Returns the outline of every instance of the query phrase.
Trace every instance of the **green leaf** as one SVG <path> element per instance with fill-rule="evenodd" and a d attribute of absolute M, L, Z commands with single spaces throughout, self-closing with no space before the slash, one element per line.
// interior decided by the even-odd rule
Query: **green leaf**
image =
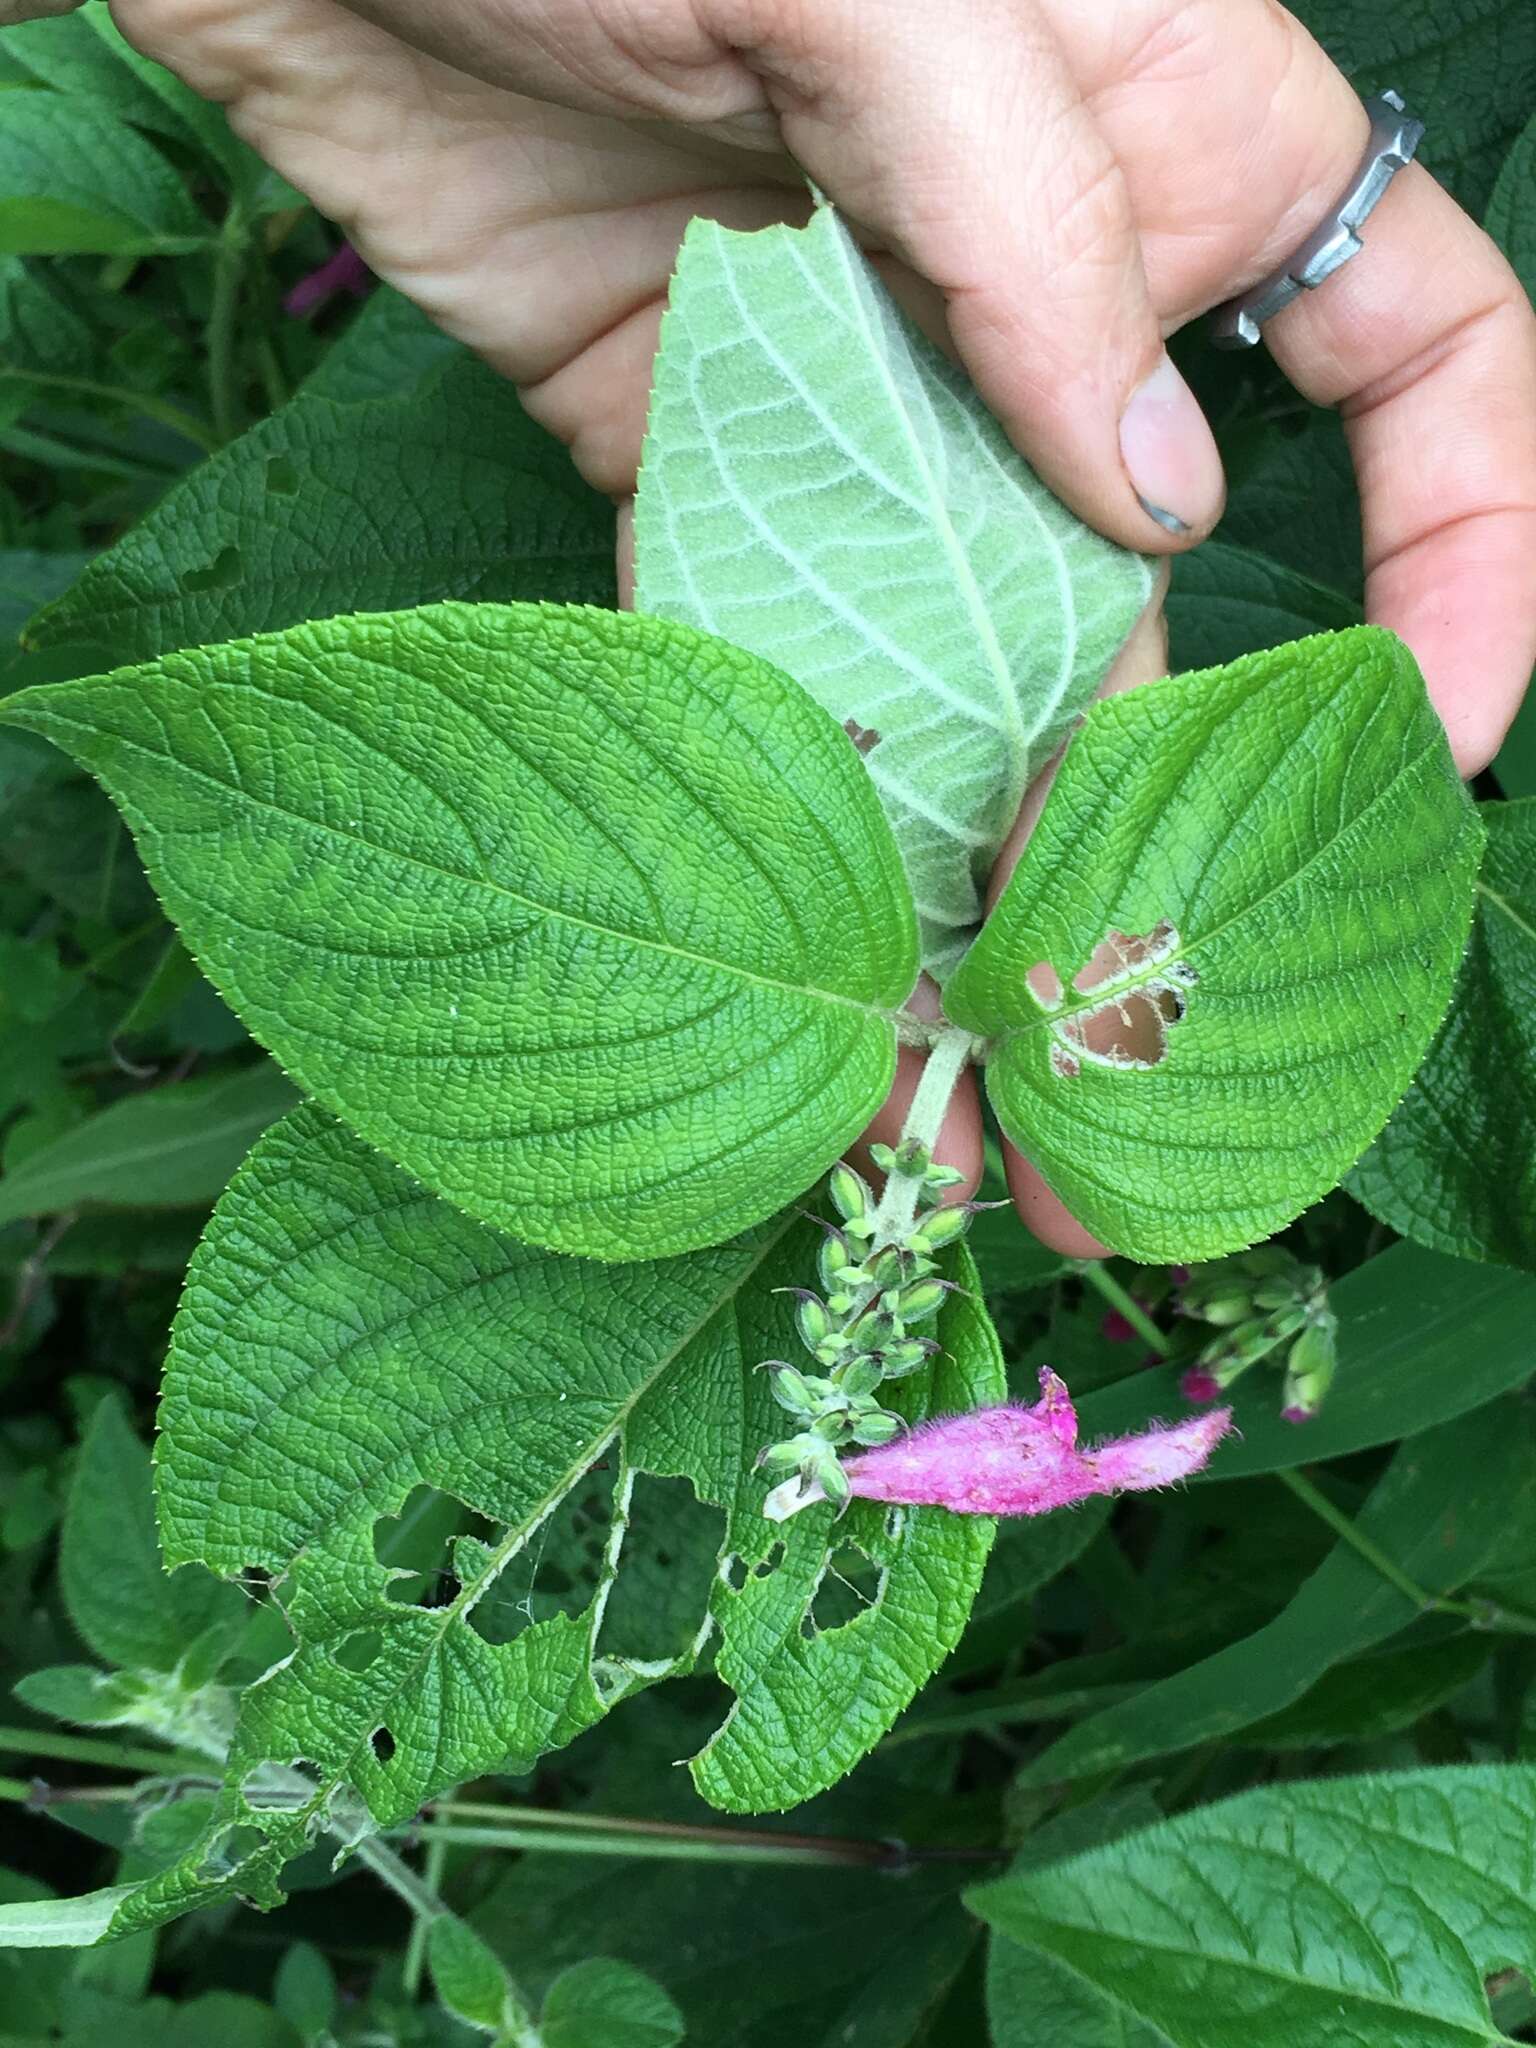
<path fill-rule="evenodd" d="M 77 641 L 107 642 L 124 662 L 347 613 L 394 610 L 447 598 L 610 602 L 613 594 L 613 506 L 581 482 L 564 450 L 526 418 L 508 384 L 465 354 L 456 354 L 405 390 L 358 403 L 307 392 L 192 472 L 28 627 L 28 646 L 44 650 Z"/>
<path fill-rule="evenodd" d="M 1090 532 L 1035 479 L 962 375 L 902 315 L 830 207 L 821 206 L 805 229 L 778 226 L 747 235 L 695 220 L 685 240 L 665 322 L 635 517 L 639 609 L 705 628 L 781 663 L 836 718 L 878 735 L 865 760 L 895 830 L 922 917 L 925 961 L 946 969 L 981 916 L 986 879 L 1026 788 L 1091 696 L 1151 593 L 1149 565 Z"/>
<path fill-rule="evenodd" d="M 429 1922 L 427 1954 L 434 1986 L 441 2003 L 458 2018 L 475 2028 L 506 2038 L 504 2032 L 520 2009 L 511 1981 L 494 1952 L 469 1925 L 447 1912 Z"/>
<path fill-rule="evenodd" d="M 11 377 L 30 370 L 87 377 L 100 368 L 100 345 L 89 324 L 62 293 L 43 265 L 10 255 L 0 257 L 0 377 L 8 383 Z M 59 593 L 48 588 L 38 594 L 36 605 Z M 8 615 L 5 629 L 8 640 L 13 635 Z"/>
<path fill-rule="evenodd" d="M 737 1696 L 727 1721 L 691 1763 L 695 1784 L 712 1805 L 751 1813 L 796 1804 L 834 1784 L 877 1742 L 957 1644 L 979 1589 L 995 1529 L 990 1520 L 855 1502 L 840 1520 L 829 1504 L 804 1511 L 782 1526 L 761 1516 L 762 1483 L 750 1469 L 753 1451 L 777 1433 L 767 1390 L 759 1379 L 744 1410 L 735 1383 L 736 1361 L 725 1353 L 707 1380 L 700 1369 L 682 1407 L 674 1384 L 638 1411 L 631 1434 L 632 1455 L 649 1469 L 692 1477 L 701 1497 L 735 1503 L 712 1607 L 720 1635 L 714 1668 Z M 980 1302 L 974 1267 L 963 1254 L 955 1269 L 962 1291 L 949 1299 L 938 1331 L 945 1353 L 921 1378 L 892 1389 L 890 1403 L 916 1423 L 935 1413 L 962 1412 L 1006 1397 L 1006 1382 L 996 1336 Z M 745 1351 L 752 1357 L 788 1356 L 795 1342 L 785 1300 L 765 1290 L 741 1310 Z M 803 1234 L 787 1243 L 778 1271 L 765 1270 L 764 1280 L 785 1291 L 813 1267 L 809 1241 Z M 695 1408 L 710 1420 L 710 1459 L 688 1454 L 685 1431 L 700 1440 Z M 821 1598 L 836 1593 L 841 1605 L 822 1621 Z M 715 1433 L 730 1423 L 741 1433 L 721 1443 Z"/>
<path fill-rule="evenodd" d="M 1337 412 L 1311 409 L 1295 432 L 1262 432 L 1253 453 L 1234 475 L 1218 544 L 1275 562 L 1349 602 L 1363 602 L 1364 568 L 1358 489 L 1347 440 Z M 1192 557 L 1177 558 L 1179 572 Z"/>
<path fill-rule="evenodd" d="M 1244 1377 L 1229 1395 L 1237 1426 L 1196 1481 L 1233 1479 L 1338 1458 L 1437 1426 L 1523 1385 L 1533 1373 L 1530 1332 L 1536 1313 L 1536 1281 L 1511 1271 L 1494 1272 L 1404 1243 L 1380 1254 L 1330 1286 L 1329 1301 L 1338 1318 L 1339 1375 L 1319 1416 L 1301 1427 L 1282 1420 L 1276 1379 L 1260 1371 Z M 1082 1399 L 1078 1410 L 1084 1441 L 1117 1436 L 1189 1411 L 1179 1392 L 1179 1367 L 1147 1369 Z"/>
<path fill-rule="evenodd" d="M 107 784 L 127 815 L 158 891 L 208 976 L 302 1086 L 436 1190 L 488 1222 L 539 1243 L 609 1258 L 665 1254 L 719 1241 L 802 1193 L 838 1157 L 885 1097 L 895 1065 L 894 1015 L 917 976 L 911 907 L 894 845 L 856 754 L 828 717 L 769 665 L 676 625 L 598 610 L 444 605 L 393 617 L 339 620 L 8 699 L 0 715 L 64 743 Z"/>
<path fill-rule="evenodd" d="M 1409 1639 L 1404 1647 L 1393 1646 L 1330 1669 L 1296 1704 L 1245 1729 L 1242 1744 L 1287 1751 L 1377 1740 L 1407 1729 L 1465 1689 L 1487 1664 L 1494 1646 L 1486 1635 L 1460 1634 L 1433 1643 Z"/>
<path fill-rule="evenodd" d="M 1026 1870 L 973 1890 L 967 1900 L 1000 1936 L 1072 1972 L 1086 2001 L 1071 2030 L 1030 2034 L 1040 2048 L 1114 2043 L 1118 2048 L 1285 2048 L 1301 2042 L 1367 2048 L 1470 2048 L 1504 2039 L 1491 2025 L 1484 1980 L 1499 1970 L 1536 1968 L 1536 1916 L 1530 1886 L 1530 1839 L 1536 1816 L 1536 1770 L 1525 1766 L 1481 1766 L 1293 1783 L 1243 1794 L 1046 1868 Z M 1001 1980 L 1004 1991 L 1026 1981 L 1017 1969 Z M 1007 2048 L 1025 2035 L 998 2031 Z"/>
<path fill-rule="evenodd" d="M 1222 541 L 1214 541 L 1174 558 L 1166 607 L 1171 639 L 1171 665 L 1174 672 L 1214 666 L 1324 630 L 1346 629 L 1361 623 L 1361 609 L 1355 601 L 1263 554 Z"/>
<path fill-rule="evenodd" d="M 1374 1215 L 1417 1243 L 1463 1258 L 1486 1260 L 1536 1271 L 1536 961 L 1536 797 L 1481 807 L 1488 843 L 1478 884 L 1472 937 L 1450 1011 L 1407 1096 L 1348 1181 L 1349 1189 Z"/>
<path fill-rule="evenodd" d="M 946 993 L 952 1021 L 994 1038 L 987 1088 L 1003 1126 L 1089 1230 L 1141 1261 L 1209 1259 L 1269 1234 L 1334 1185 L 1383 1125 L 1443 1017 L 1466 931 L 1481 834 L 1411 656 L 1391 635 L 1364 628 L 1245 658 L 1226 669 L 1155 683 L 1095 705 L 1067 755 L 1040 822 L 997 908 Z M 1041 962 L 1055 979 L 1037 993 L 1026 977 Z"/>
<path fill-rule="evenodd" d="M 89 1204 L 129 1207 L 203 1205 L 215 1199 L 258 1135 L 295 1104 L 296 1092 L 277 1068 L 265 1062 L 213 1079 L 169 1083 L 119 1100 L 40 1148 L 0 1182 L 0 1223 Z"/>
<path fill-rule="evenodd" d="M 150 143 L 94 102 L 44 93 L 0 93 L 0 255 L 139 255 L 184 253 L 208 242 L 208 227 L 186 192 L 182 181 Z"/>
<path fill-rule="evenodd" d="M 682 2015 L 661 1986 L 632 1965 L 603 1957 L 577 1963 L 562 1973 L 550 1987 L 538 2024 L 544 2048 L 672 2048 L 684 2038 Z"/>
<path fill-rule="evenodd" d="M 1490 200 L 1485 225 L 1509 259 L 1531 297 L 1536 303 L 1536 114 L 1532 115 L 1507 156 Z"/>
<path fill-rule="evenodd" d="M 1023 1774 L 1028 1783 L 1049 1784 L 1086 1777 L 1213 1742 L 1274 1715 L 1302 1699 L 1325 1673 L 1418 1620 L 1420 1608 L 1342 1539 L 1279 1615 L 1257 1632 L 1081 1721 L 1034 1759 Z M 1527 1514 L 1536 1498 L 1536 1432 L 1526 1411 L 1507 1399 L 1411 1440 L 1400 1451 L 1356 1518 L 1359 1532 L 1430 1594 L 1450 1594 L 1469 1582 L 1498 1550 L 1511 1522 Z M 1478 1487 L 1468 1490 L 1464 1477 L 1477 1471 Z"/>
<path fill-rule="evenodd" d="M 97 1405 L 75 1465 L 61 1545 L 60 1580 L 70 1618 L 83 1640 L 109 1664 L 156 1671 L 171 1671 L 203 1631 L 242 1609 L 241 1597 L 197 1569 L 169 1575 L 161 1564 L 151 1495 L 150 1458 L 114 1398 Z"/>
<path fill-rule="evenodd" d="M 69 1899 L 39 1899 L 0 1904 L 0 1948 L 90 1947 L 106 1935 L 120 1907 L 132 1896 L 135 1886 L 113 1886 Z"/>
<path fill-rule="evenodd" d="M 146 1701 L 146 1689 L 140 1680 L 121 1671 L 109 1673 L 90 1665 L 53 1665 L 29 1673 L 17 1680 L 12 1689 L 18 1699 L 35 1712 L 78 1726 L 113 1726 L 136 1721 Z M 148 1498 L 148 1466 L 142 1476 L 144 1497 Z"/>

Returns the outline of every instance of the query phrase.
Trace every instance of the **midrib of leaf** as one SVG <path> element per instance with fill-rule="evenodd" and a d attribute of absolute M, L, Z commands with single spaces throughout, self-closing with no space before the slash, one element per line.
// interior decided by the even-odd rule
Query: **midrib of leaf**
<path fill-rule="evenodd" d="M 1480 879 L 1474 884 L 1475 892 L 1484 897 L 1506 916 L 1516 928 L 1528 938 L 1536 942 L 1536 931 L 1506 898 Z"/>
<path fill-rule="evenodd" d="M 1496 2031 L 1489 2031 L 1398 1999 L 1391 1999 L 1362 1987 L 1332 1985 L 1291 1972 L 1253 1957 L 1227 1954 L 1210 1947 L 1193 1947 L 1174 1942 L 1155 1941 L 1139 1933 L 1110 1936 L 1139 1950 L 1227 1970 L 1250 1972 L 1285 1986 L 1373 2006 L 1398 2019 L 1406 2015 L 1441 2029 L 1454 2028 L 1470 2042 L 1495 2044 L 1495 2048 L 1509 2048 L 1507 2037 Z M 1072 1963 L 1062 1965 L 1082 1977 L 1094 1990 L 1142 2024 L 1155 2027 L 1159 2024 L 1115 1993 L 1102 1979 L 1086 1976 Z M 1056 1927 L 1096 1940 L 1105 1939 L 1105 1928 L 1039 1914 L 1037 1924 Z M 1035 1947 L 1055 1961 L 1062 1961 L 1054 1949 L 1004 1929 L 1004 1938 L 1019 1944 Z M 1166 1905 L 1166 1891 L 1158 1889 L 1153 1896 L 1159 1907 Z M 1343 1902 L 1356 1930 L 1361 1926 L 1352 1906 Z M 1452 1934 L 1464 1957 L 1468 1954 L 1464 1941 Z M 1295 1865 L 1280 1857 L 1291 1872 Z M 1243 1844 L 1245 1852 L 1254 1845 Z"/>
<path fill-rule="evenodd" d="M 850 239 L 844 234 L 837 237 L 838 256 L 849 276 L 857 316 L 866 338 L 869 354 L 907 436 L 915 460 L 928 487 L 932 515 L 945 552 L 986 656 L 1021 769 L 1029 746 L 1044 727 L 1044 713 L 1031 730 L 1024 724 L 1012 673 L 969 558 L 948 514 L 947 503 L 892 376 L 887 352 L 870 324 L 867 285 L 853 273 L 849 264 Z M 1058 583 L 1061 600 L 1064 637 L 1063 655 L 1050 703 L 1054 708 L 1070 681 L 1075 663 L 1078 640 L 1078 613 L 1063 552 L 1030 494 L 1022 494 Z M 962 413 L 963 423 L 975 448 L 1007 484 L 994 448 L 974 420 Z M 932 416 L 932 408 L 919 377 L 916 386 Z M 975 706 L 966 705 L 967 715 L 975 717 Z"/>
<path fill-rule="evenodd" d="M 732 1276 L 620 1407 L 611 1422 L 576 1454 L 538 1503 L 494 1546 L 479 1577 L 463 1587 L 448 1606 L 438 1611 L 442 1618 L 420 1654 L 370 1720 L 370 1729 L 439 1653 L 453 1625 L 464 1620 L 605 1448 L 619 1436 L 637 1403 L 674 1365 L 718 1313 L 729 1306 L 797 1221 L 793 1212 L 786 1212 L 776 1229 L 767 1234 L 749 1265 Z M 314 1799 L 284 1818 L 304 1823 L 322 1812 L 331 1792 L 346 1780 L 371 1731 L 365 1730 L 340 1764 L 317 1783 Z M 306 1543 L 296 1554 L 288 1569 L 314 1547 Z"/>
<path fill-rule="evenodd" d="M 1408 757 L 1377 794 L 1291 873 L 1198 938 L 1186 939 L 1181 932 L 1177 957 L 1183 958 L 1209 947 L 1230 928 L 1263 909 L 1265 905 L 1303 883 L 1311 870 L 1371 817 L 1375 810 L 1392 796 L 1400 782 L 1423 763 L 1438 743 L 1432 738 L 1414 754 Z M 999 1033 L 995 1045 L 1101 1008 L 1107 997 L 1094 990 L 1041 1013 Z M 1128 971 L 1124 979 L 1117 977 L 1113 993 L 1118 997 L 1166 978 L 1167 960 Z M 1041 999 L 1029 990 L 1037 1006 Z"/>
<path fill-rule="evenodd" d="M 1004 726 L 979 714 L 978 707 L 955 695 L 936 672 L 888 638 L 869 615 L 856 610 L 851 602 L 827 586 L 806 558 L 794 552 L 751 502 L 741 495 L 724 461 L 718 467 L 735 505 L 772 551 L 789 561 L 823 602 L 923 688 L 926 694 L 943 702 L 972 722 L 1002 733 Z M 732 265 L 725 265 L 722 271 L 745 329 L 755 337 L 766 355 L 835 444 L 859 467 L 868 467 L 868 455 L 850 446 L 839 423 L 825 412 L 758 322 L 751 308 L 741 299 Z M 929 468 L 914 440 L 912 448 L 933 500 L 929 508 L 939 528 L 948 532 Z M 925 509 L 889 484 L 890 493 L 920 513 Z M 906 413 L 893 392 L 889 394 L 901 425 L 909 427 Z M 884 381 L 885 373 L 878 343 L 871 339 L 871 351 Z M 797 267 L 803 269 L 798 248 L 793 253 Z M 812 278 L 818 296 L 824 296 Z"/>
<path fill-rule="evenodd" d="M 487 874 L 458 872 L 427 861 L 417 854 L 384 847 L 333 824 L 303 816 L 188 764 L 170 752 L 113 732 L 112 745 L 154 760 L 171 760 L 179 774 L 235 798 L 240 803 L 319 834 L 401 862 L 430 877 L 483 888 L 545 918 L 600 937 L 712 970 L 752 985 L 799 998 L 810 996 L 895 1026 L 901 1013 L 823 988 L 812 982 L 796 984 L 666 942 L 584 919 L 571 912 L 537 902 Z M 49 710 L 49 723 L 63 730 L 91 734 L 98 730 L 58 710 Z M 144 819 L 143 826 L 157 838 L 167 837 Z"/>

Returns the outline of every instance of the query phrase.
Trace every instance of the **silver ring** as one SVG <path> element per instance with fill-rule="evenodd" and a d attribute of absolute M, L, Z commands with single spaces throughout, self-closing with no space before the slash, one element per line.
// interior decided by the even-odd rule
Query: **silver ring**
<path fill-rule="evenodd" d="M 1385 193 L 1396 173 L 1413 159 L 1425 131 L 1423 122 L 1408 113 L 1401 95 L 1390 90 L 1364 101 L 1370 120 L 1370 137 L 1359 170 L 1331 212 L 1293 254 L 1263 279 L 1216 309 L 1212 337 L 1217 347 L 1232 348 L 1256 345 L 1262 325 L 1294 301 L 1302 291 L 1315 289 L 1363 248 L 1359 230 Z"/>

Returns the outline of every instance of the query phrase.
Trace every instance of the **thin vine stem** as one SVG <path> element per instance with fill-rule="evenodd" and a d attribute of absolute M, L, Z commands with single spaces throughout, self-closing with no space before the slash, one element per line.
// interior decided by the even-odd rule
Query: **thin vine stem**
<path fill-rule="evenodd" d="M 0 368 L 0 380 L 14 379 L 43 388 L 123 405 L 167 427 L 208 454 L 216 453 L 220 443 L 212 426 L 174 403 L 152 393 L 77 376 L 10 367 Z"/>
<path fill-rule="evenodd" d="M 1282 1469 L 1274 1474 L 1310 1511 L 1423 1614 L 1437 1613 L 1458 1617 L 1480 1630 L 1536 1636 L 1536 1619 L 1492 1602 L 1457 1599 L 1437 1594 L 1419 1584 L 1349 1518 L 1309 1479 L 1299 1471 Z"/>
<path fill-rule="evenodd" d="M 1087 1283 L 1125 1320 L 1159 1357 L 1165 1359 L 1171 1355 L 1172 1346 L 1168 1338 L 1144 1308 L 1115 1277 L 1100 1260 L 1083 1261 L 1078 1269 Z"/>
<path fill-rule="evenodd" d="M 239 202 L 232 202 L 215 247 L 212 302 L 206 333 L 210 400 L 217 447 L 229 442 L 241 429 L 237 368 L 237 318 L 249 245 L 249 228 Z"/>

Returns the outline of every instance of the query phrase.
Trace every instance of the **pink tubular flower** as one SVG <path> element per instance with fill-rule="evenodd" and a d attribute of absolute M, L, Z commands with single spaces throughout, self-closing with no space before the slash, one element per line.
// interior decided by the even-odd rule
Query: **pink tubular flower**
<path fill-rule="evenodd" d="M 844 1467 L 854 1497 L 887 1503 L 943 1506 L 959 1514 L 1037 1515 L 1093 1496 L 1157 1488 L 1181 1481 L 1203 1467 L 1232 1422 L 1230 1408 L 1216 1409 L 1169 1428 L 1155 1427 L 1084 1451 L 1077 1447 L 1077 1417 L 1068 1390 L 1058 1376 L 1046 1368 L 1040 1375 L 1042 1399 L 1035 1407 L 1000 1406 L 936 1420 L 889 1444 L 845 1460 Z M 821 1495 L 816 1487 L 802 1496 L 796 1479 L 771 1495 L 766 1512 L 778 1520 Z"/>
<path fill-rule="evenodd" d="M 359 299 L 366 297 L 373 283 L 372 273 L 350 243 L 345 242 L 326 262 L 304 277 L 284 298 L 284 310 L 291 317 L 302 319 L 341 293 Z"/>

